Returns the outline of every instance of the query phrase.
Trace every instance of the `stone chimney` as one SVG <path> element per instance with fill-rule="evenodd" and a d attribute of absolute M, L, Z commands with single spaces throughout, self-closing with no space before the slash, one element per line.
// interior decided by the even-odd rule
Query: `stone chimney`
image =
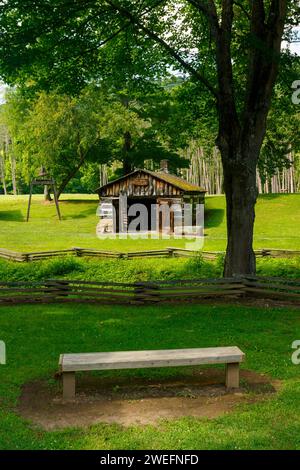
<path fill-rule="evenodd" d="M 166 159 L 162 160 L 161 160 L 160 164 L 161 168 L 161 171 L 165 173 L 169 173 L 169 161 Z"/>

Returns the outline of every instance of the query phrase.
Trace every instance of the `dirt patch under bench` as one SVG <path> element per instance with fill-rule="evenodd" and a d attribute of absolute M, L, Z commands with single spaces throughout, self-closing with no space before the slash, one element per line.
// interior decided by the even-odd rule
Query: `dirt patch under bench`
<path fill-rule="evenodd" d="M 266 398 L 277 391 L 280 385 L 279 381 L 273 381 L 264 375 L 245 370 L 241 370 L 241 388 L 234 392 L 228 392 L 224 385 L 224 370 L 211 368 L 194 370 L 192 375 L 167 378 L 151 379 L 126 377 L 108 378 L 86 374 L 78 375 L 76 387 L 76 399 L 72 401 L 63 401 L 60 387 L 50 386 L 45 382 L 32 382 L 24 385 L 17 412 L 25 418 L 47 430 L 69 427 L 87 426 L 98 423 L 116 423 L 126 426 L 140 424 L 155 424 L 160 419 L 175 419 L 187 416 L 212 419 L 234 410 L 236 406 L 240 404 L 253 403 Z"/>

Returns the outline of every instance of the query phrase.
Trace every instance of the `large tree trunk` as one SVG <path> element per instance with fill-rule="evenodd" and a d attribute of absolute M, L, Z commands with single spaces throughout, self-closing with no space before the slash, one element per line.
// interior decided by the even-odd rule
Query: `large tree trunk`
<path fill-rule="evenodd" d="M 266 124 L 266 113 L 262 113 L 255 118 L 248 115 L 248 125 L 242 130 L 234 111 L 228 105 L 223 107 L 222 115 L 220 119 L 220 125 L 218 143 L 221 153 L 224 176 L 224 189 L 226 197 L 227 244 L 224 268 L 224 277 L 230 277 L 239 275 L 256 274 L 256 261 L 253 249 L 253 238 L 255 215 L 255 206 L 258 194 L 256 174 L 257 164 L 264 136 Z"/>
<path fill-rule="evenodd" d="M 227 215 L 227 245 L 224 269 L 224 277 L 230 277 L 238 275 L 254 274 L 256 269 L 256 261 L 253 249 L 253 232 L 255 216 L 255 205 L 257 197 L 256 177 L 255 166 L 255 159 L 248 159 L 248 164 L 242 171 L 239 165 L 229 171 L 225 166 L 224 177 L 224 186 L 226 197 Z"/>

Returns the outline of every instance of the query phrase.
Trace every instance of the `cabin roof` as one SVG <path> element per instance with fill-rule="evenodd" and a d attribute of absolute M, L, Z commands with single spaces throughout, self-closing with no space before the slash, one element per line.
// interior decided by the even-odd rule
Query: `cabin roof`
<path fill-rule="evenodd" d="M 115 183 L 123 180 L 137 173 L 142 172 L 146 174 L 150 175 L 167 183 L 172 185 L 185 192 L 198 192 L 205 193 L 206 191 L 205 189 L 199 186 L 192 183 L 188 182 L 182 178 L 172 174 L 164 172 L 157 172 L 144 169 L 137 169 L 132 172 L 119 178 L 109 182 L 95 190 L 99 192 L 105 188 Z"/>

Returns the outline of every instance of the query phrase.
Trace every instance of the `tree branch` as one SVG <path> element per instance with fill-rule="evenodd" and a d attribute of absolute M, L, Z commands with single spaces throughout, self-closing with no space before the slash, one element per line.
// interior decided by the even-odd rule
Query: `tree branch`
<path fill-rule="evenodd" d="M 248 19 L 250 21 L 251 21 L 251 17 L 247 10 L 246 9 L 242 4 L 237 1 L 234 1 L 233 3 L 242 10 L 245 15 Z"/>
<path fill-rule="evenodd" d="M 217 38 L 216 47 L 216 57 L 218 74 L 218 78 L 220 94 L 220 128 L 225 129 L 228 135 L 239 135 L 240 124 L 236 106 L 232 61 L 231 47 L 232 39 L 232 30 L 234 14 L 233 9 L 233 0 L 222 0 L 221 22 Z"/>
<path fill-rule="evenodd" d="M 182 58 L 179 52 L 178 52 L 162 38 L 156 33 L 141 22 L 140 18 L 138 18 L 127 9 L 126 8 L 116 4 L 111 0 L 106 0 L 110 5 L 124 17 L 128 19 L 131 23 L 144 32 L 148 37 L 152 39 L 161 46 L 187 71 L 193 76 L 203 83 L 206 87 L 213 95 L 218 100 L 218 92 L 204 76 L 190 64 Z"/>
<path fill-rule="evenodd" d="M 206 16 L 210 23 L 212 27 L 214 34 L 217 34 L 219 27 L 219 23 L 218 16 L 215 3 L 214 4 L 214 0 L 209 0 L 206 2 L 201 1 L 203 0 L 188 0 L 186 1 L 192 5 Z"/>
<path fill-rule="evenodd" d="M 246 99 L 244 113 L 244 129 L 249 128 L 250 122 L 252 126 L 258 125 L 262 127 L 261 123 L 258 118 L 260 115 L 264 116 L 264 126 L 271 100 L 273 88 L 276 78 L 280 59 L 281 43 L 287 10 L 287 0 L 272 0 L 270 6 L 269 12 L 267 20 L 262 0 L 254 0 L 252 6 L 251 33 L 255 41 L 252 46 L 252 51 L 250 56 Z M 254 113 L 256 117 L 255 122 L 253 120 Z"/>

